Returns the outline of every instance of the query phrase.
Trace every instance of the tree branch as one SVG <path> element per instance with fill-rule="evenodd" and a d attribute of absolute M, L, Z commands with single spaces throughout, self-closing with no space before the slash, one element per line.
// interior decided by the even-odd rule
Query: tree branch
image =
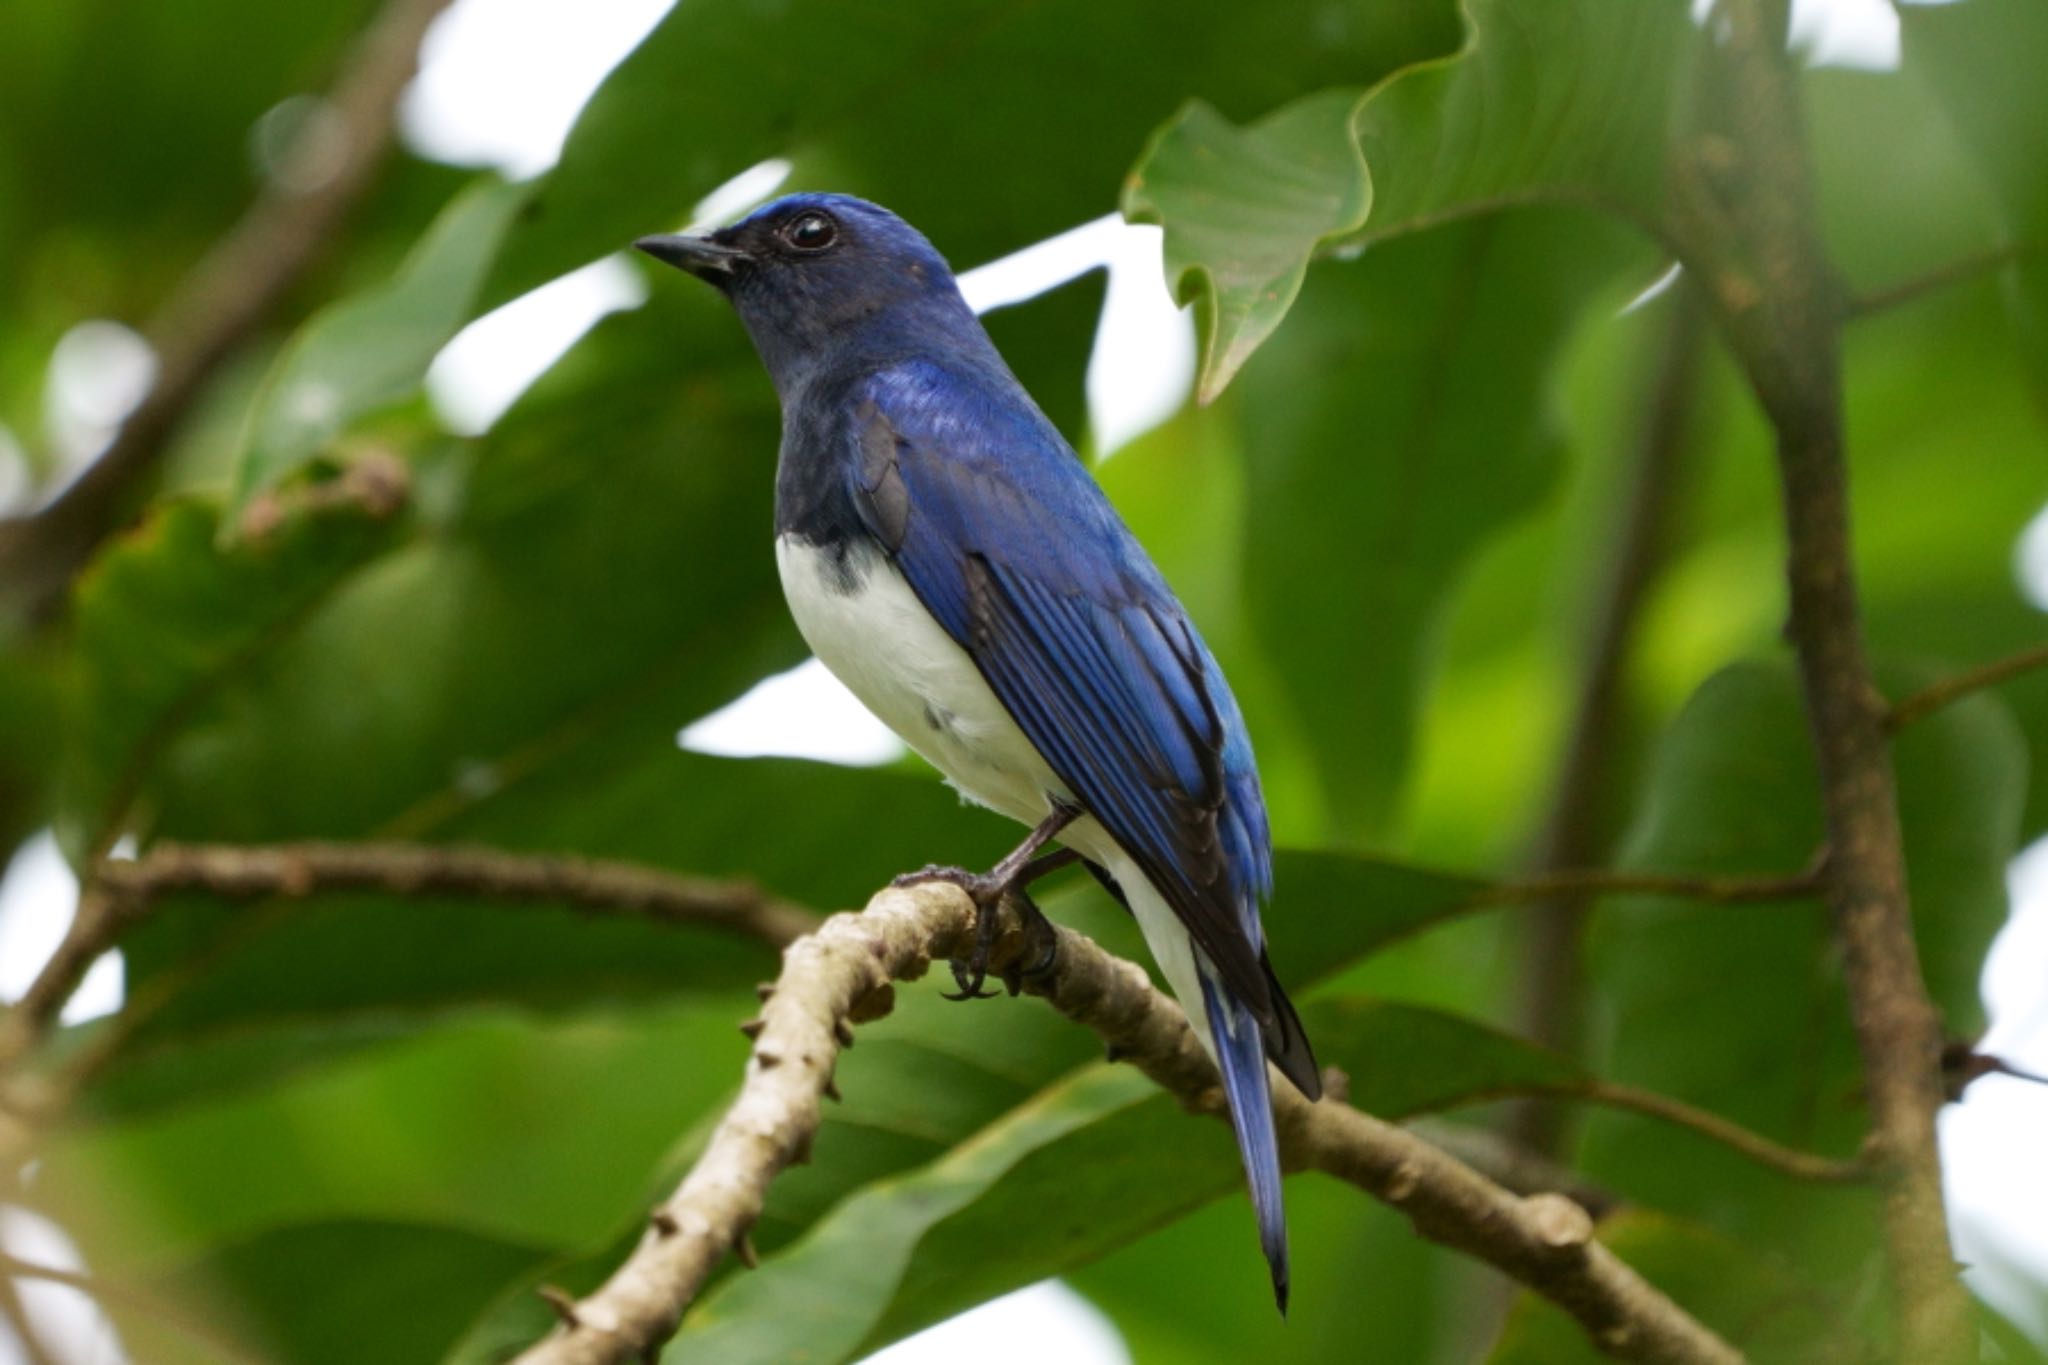
<path fill-rule="evenodd" d="M 1846 302 L 1843 319 L 1854 321 L 1915 301 L 1926 295 L 1984 274 L 1994 272 L 2048 254 L 2048 246 L 2035 242 L 2010 242 L 1960 259 L 1913 278 L 1855 296 Z"/>
<path fill-rule="evenodd" d="M 1660 1093 L 1605 1080 L 1592 1080 L 1581 1086 L 1560 1088 L 1556 1093 L 1630 1111 L 1682 1127 L 1729 1148 L 1748 1159 L 1796 1179 L 1813 1182 L 1853 1184 L 1870 1182 L 1874 1173 L 1866 1162 L 1825 1157 L 1786 1146 L 1713 1112 Z"/>
<path fill-rule="evenodd" d="M 668 1338 L 720 1259 L 743 1248 L 775 1175 L 807 1155 L 840 1048 L 851 1036 L 850 1024 L 879 1016 L 893 1003 L 893 980 L 910 980 L 973 942 L 973 905 L 956 887 L 930 884 L 882 891 L 862 913 L 837 915 L 786 951 L 784 970 L 749 1032 L 756 1040 L 740 1093 L 682 1186 L 656 1210 L 638 1246 L 598 1291 L 564 1308 L 565 1324 L 518 1358 L 527 1365 L 594 1365 L 651 1357 Z M 1730 1363 L 1742 1357 L 1596 1242 L 1586 1210 L 1559 1194 L 1516 1196 L 1413 1134 L 1329 1099 L 1312 1106 L 1289 1087 L 1275 1088 L 1276 1119 L 1290 1165 L 1321 1170 L 1357 1185 L 1402 1211 L 1422 1235 L 1489 1262 L 1569 1311 L 1605 1352 L 1633 1361 Z M 1224 1103 L 1217 1073 L 1177 1006 L 1155 990 L 1143 970 L 1061 927 L 1056 963 L 1049 976 L 1026 987 L 1087 1028 L 1194 1111 L 1222 1115 Z M 1022 946 L 1014 931 L 998 946 L 998 967 Z"/>
<path fill-rule="evenodd" d="M 90 1297 L 104 1308 L 117 1307 L 160 1322 L 207 1349 L 207 1358 L 242 1365 L 261 1365 L 257 1358 L 220 1336 L 212 1327 L 157 1297 L 106 1278 L 29 1261 L 0 1250 L 0 1275 L 12 1280 L 35 1280 L 66 1286 Z"/>
<path fill-rule="evenodd" d="M 361 37 L 326 98 L 332 121 L 291 148 L 288 167 L 180 284 L 147 330 L 158 360 L 155 382 L 104 452 L 44 508 L 0 523 L 0 612 L 46 615 L 103 538 L 119 524 L 130 489 L 155 466 L 177 428 L 221 365 L 270 316 L 314 262 L 370 185 L 391 141 L 399 97 L 416 69 L 421 37 L 450 0 L 390 0 Z"/>
<path fill-rule="evenodd" d="M 2048 667 L 2048 644 L 2035 646 L 1930 685 L 1908 696 L 1892 707 L 1886 718 L 1888 732 L 1896 733 L 1948 705 L 1974 693 L 2003 683 L 2028 672 Z"/>
<path fill-rule="evenodd" d="M 1621 696 L 1628 657 L 1644 601 L 1664 557 L 1681 458 L 1693 424 L 1704 335 L 1704 308 L 1691 281 L 1680 279 L 1670 303 L 1671 314 L 1649 376 L 1623 481 L 1625 486 L 1591 604 L 1577 694 L 1543 823 L 1527 863 L 1536 877 L 1590 864 L 1603 855 L 1611 819 L 1603 798 L 1611 786 L 1623 732 Z M 1571 1055 L 1580 1052 L 1584 993 L 1582 940 L 1588 907 L 1587 895 L 1567 887 L 1532 905 L 1525 941 L 1519 1032 L 1535 1041 Z M 1517 1105 L 1508 1129 L 1515 1141 L 1544 1152 L 1560 1151 L 1564 1136 L 1564 1112 L 1543 1103 Z"/>
<path fill-rule="evenodd" d="M 65 938 L 17 1004 L 0 1021 L 0 1067 L 19 1059 L 45 1034 L 92 962 L 116 943 L 123 931 L 163 895 L 200 890 L 231 900 L 305 896 L 322 891 L 378 891 L 403 895 L 438 895 L 558 903 L 596 912 L 723 928 L 777 947 L 786 945 L 817 926 L 814 914 L 743 883 L 687 877 L 636 864 L 450 845 L 310 842 L 267 846 L 157 844 L 136 861 L 104 861 L 90 878 Z"/>
<path fill-rule="evenodd" d="M 1795 873 L 1757 876 L 1688 875 L 1601 869 L 1565 869 L 1516 880 L 1496 883 L 1478 890 L 1470 904 L 1476 907 L 1622 895 L 1646 895 L 1726 904 L 1757 903 L 1812 897 L 1821 890 L 1820 857 L 1812 868 Z"/>
<path fill-rule="evenodd" d="M 1776 433 L 1789 545 L 1790 634 L 1796 646 L 1821 784 L 1829 849 L 1823 880 L 1833 910 L 1873 1123 L 1869 1153 L 1887 1182 L 1885 1223 L 1901 1360 L 1937 1365 L 1969 1358 L 1974 1338 L 1968 1301 L 1956 1272 L 1942 1196 L 1935 1118 L 1942 1101 L 1938 1018 L 1921 976 L 1910 913 L 1884 702 L 1870 676 L 1850 553 L 1838 327 L 1844 314 L 1816 223 L 1796 73 L 1786 52 L 1787 0 L 1722 0 L 1715 15 L 1725 40 L 1705 74 L 1720 97 L 1716 128 L 1693 137 L 1676 164 L 1677 216 L 1672 230 L 1709 291 L 1728 339 Z"/>

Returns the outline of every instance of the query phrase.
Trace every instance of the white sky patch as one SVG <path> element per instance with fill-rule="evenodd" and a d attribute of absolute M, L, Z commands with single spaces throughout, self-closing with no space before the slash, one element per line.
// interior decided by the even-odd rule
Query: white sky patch
<path fill-rule="evenodd" d="M 2041 1287 L 2048 1282 L 2048 1183 L 2038 1178 L 2042 1134 L 2048 1131 L 2048 1086 L 1993 1074 L 1971 1083 L 1962 1102 L 1943 1111 L 1940 1125 L 1946 1191 L 1952 1206 L 1958 1258 L 1971 1267 L 1966 1277 L 1980 1294 L 2038 1340 L 2048 1340 L 2048 1317 Z M 1992 946 L 1981 982 L 1991 1026 L 1980 1046 L 1987 1053 L 2035 1075 L 2048 1075 L 2048 922 L 2048 838 L 2016 857 L 2009 873 L 2013 909 L 2009 921 Z"/>
<path fill-rule="evenodd" d="M 560 277 L 505 304 L 464 327 L 436 356 L 426 375 L 427 392 L 444 423 L 458 434 L 475 436 L 486 431 L 599 320 L 613 312 L 637 308 L 647 300 L 647 285 L 643 275 L 616 254 Z"/>
<path fill-rule="evenodd" d="M 0 1000 L 18 1000 L 56 948 L 70 924 L 78 899 L 78 882 L 47 829 L 27 840 L 16 852 L 0 879 Z M 93 964 L 61 1014 L 62 1023 L 78 1023 L 118 1010 L 123 998 L 123 970 L 119 952 L 105 954 Z"/>
<path fill-rule="evenodd" d="M 400 107 L 401 132 L 407 143 L 423 157 L 459 165 L 495 168 L 515 179 L 531 176 L 552 167 L 577 116 L 602 81 L 674 5 L 674 0 L 494 0 L 460 0 L 431 27 L 422 48 L 421 68 Z"/>
<path fill-rule="evenodd" d="M 1186 402 L 1194 380 L 1196 350 L 1192 316 L 1175 304 L 1163 281 L 1162 231 L 1156 226 L 1127 224 L 1113 213 L 961 274 L 962 294 L 978 314 L 1025 301 L 1097 267 L 1109 271 L 1104 309 L 1087 370 L 1087 397 L 1094 440 L 1100 455 L 1108 455 L 1170 417 Z"/>
<path fill-rule="evenodd" d="M 782 158 L 772 158 L 747 169 L 706 195 L 693 209 L 685 231 L 702 232 L 722 226 L 741 217 L 768 200 L 787 179 L 793 168 L 792 163 Z"/>
<path fill-rule="evenodd" d="M 863 706 L 817 659 L 813 658 L 795 668 L 764 680 L 733 702 L 684 728 L 677 736 L 679 746 L 696 752 L 729 757 L 777 756 L 807 758 L 855 766 L 872 766 L 894 761 L 905 753 L 905 745 Z"/>
<path fill-rule="evenodd" d="M 2015 547 L 2014 567 L 2021 593 L 2035 607 L 2048 611 L 2048 508 L 2044 508 L 2025 527 Z"/>
<path fill-rule="evenodd" d="M 1132 1365 L 1132 1354 L 1110 1319 L 1090 1301 L 1059 1280 L 1048 1280 L 986 1303 L 903 1340 L 867 1358 L 861 1365 L 958 1365 L 965 1360 L 980 1365 L 1035 1365 L 1052 1360 L 1064 1365 Z"/>
<path fill-rule="evenodd" d="M 1900 59 L 1900 36 L 1897 15 L 1889 0 L 1792 0 L 1789 46 L 1802 54 L 1809 65 L 1846 67 L 1875 70 L 1897 69 Z M 1693 0 L 1692 11 L 1695 22 L 1706 22 L 1718 0 Z"/>
<path fill-rule="evenodd" d="M 53 348 L 45 380 L 44 419 L 47 433 L 63 472 L 75 471 L 105 448 L 127 416 L 144 397 L 155 380 L 157 361 L 153 348 L 138 332 L 122 323 L 105 319 L 84 320 L 68 329 Z"/>
<path fill-rule="evenodd" d="M 111 1322 L 89 1296 L 77 1288 L 19 1276 L 13 1281 L 30 1329 L 49 1352 L 54 1350 L 59 1360 L 94 1365 L 122 1365 L 127 1359 Z M 62 1230 L 38 1213 L 0 1204 L 0 1248 L 26 1262 L 72 1272 L 87 1271 L 74 1244 Z M 0 1361 L 27 1361 L 26 1352 L 8 1353 L 14 1343 L 4 1326 L 0 1326 Z"/>

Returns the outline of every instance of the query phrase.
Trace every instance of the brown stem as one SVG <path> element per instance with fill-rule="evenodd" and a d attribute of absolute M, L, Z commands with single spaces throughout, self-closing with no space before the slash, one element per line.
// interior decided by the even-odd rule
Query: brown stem
<path fill-rule="evenodd" d="M 1719 1115 L 1658 1092 L 1596 1079 L 1582 1086 L 1562 1089 L 1558 1093 L 1648 1116 L 1685 1128 L 1733 1150 L 1748 1159 L 1796 1179 L 1824 1183 L 1868 1183 L 1874 1174 L 1866 1161 L 1828 1158 L 1789 1147 Z"/>
<path fill-rule="evenodd" d="M 528 1365 L 589 1365 L 652 1358 L 720 1259 L 742 1247 L 776 1174 L 807 1153 L 848 1025 L 886 1012 L 896 979 L 911 979 L 973 942 L 976 920 L 973 903 L 955 887 L 934 883 L 882 891 L 861 914 L 837 915 L 785 953 L 785 967 L 758 1019 L 745 1027 L 756 1041 L 739 1095 L 680 1189 L 658 1208 L 637 1247 L 599 1290 L 565 1308 L 563 1325 L 518 1358 Z M 1567 1310 L 1603 1350 L 1624 1360 L 1735 1363 L 1741 1356 L 1596 1242 L 1586 1210 L 1560 1194 L 1515 1195 L 1407 1130 L 1380 1122 L 1331 1097 L 1313 1105 L 1282 1085 L 1275 1090 L 1275 1115 L 1288 1161 L 1351 1181 L 1402 1211 L 1421 1234 L 1491 1263 Z M 1154 989 L 1142 968 L 1111 956 L 1081 935 L 1059 928 L 1055 969 L 1031 988 L 1066 1016 L 1087 1026 L 1190 1109 L 1221 1116 L 1223 1104 L 1218 1075 L 1178 1007 Z M 1023 951 L 1024 934 L 1012 930 L 997 953 Z"/>
<path fill-rule="evenodd" d="M 1609 829 L 1602 794 L 1612 786 L 1622 728 L 1621 692 L 1628 655 L 1646 595 L 1663 557 L 1681 457 L 1693 422 L 1704 333 L 1704 310 L 1690 281 L 1681 280 L 1671 301 L 1672 314 L 1650 376 L 1627 477 L 1628 486 L 1595 592 L 1576 701 L 1567 728 L 1568 739 L 1549 798 L 1547 815 L 1530 851 L 1528 864 L 1535 877 L 1596 862 L 1604 852 Z M 1586 896 L 1567 891 L 1531 906 L 1524 949 L 1520 1033 L 1571 1056 L 1580 1052 L 1584 995 L 1582 940 L 1588 905 Z M 1563 1142 L 1567 1111 L 1540 1101 L 1516 1105 L 1508 1127 L 1513 1141 L 1555 1155 Z"/>
<path fill-rule="evenodd" d="M 1720 130 L 1699 136 L 1677 169 L 1678 217 L 1674 230 L 1711 293 L 1729 341 L 1776 432 L 1789 544 L 1790 633 L 1796 648 L 1820 779 L 1830 857 L 1824 870 L 1872 1115 L 1871 1158 L 1886 1180 L 1885 1226 L 1900 1359 L 1935 1365 L 1970 1358 L 1973 1336 L 1968 1301 L 1957 1275 L 1943 1206 L 1935 1116 L 1942 1102 L 1939 1023 L 1920 971 L 1909 906 L 1884 700 L 1870 677 L 1850 553 L 1838 328 L 1843 312 L 1818 232 L 1795 71 L 1787 54 L 1785 0 L 1724 0 L 1718 12 L 1726 42 L 1710 75 L 1722 91 Z"/>
<path fill-rule="evenodd" d="M 199 890 L 232 900 L 305 896 L 321 891 L 376 891 L 405 895 L 437 895 L 562 903 L 593 911 L 720 927 L 779 947 L 815 928 L 816 916 L 745 883 L 697 879 L 634 864 L 449 845 L 309 842 L 268 846 L 158 844 L 137 860 L 102 862 L 84 890 L 72 925 L 51 959 L 0 1025 L 0 1066 L 20 1058 L 45 1034 L 93 960 L 115 944 L 125 927 L 165 894 Z"/>
<path fill-rule="evenodd" d="M 2032 647 L 1932 684 L 1910 695 L 1892 707 L 1886 718 L 1886 730 L 1896 733 L 1944 707 L 1974 693 L 2000 684 L 2028 672 L 2048 667 L 2048 644 Z"/>
<path fill-rule="evenodd" d="M 0 1251 L 0 1275 L 9 1280 L 35 1280 L 67 1286 L 88 1296 L 105 1307 L 117 1307 L 162 1323 L 205 1348 L 206 1358 L 243 1365 L 260 1365 L 256 1357 L 221 1337 L 214 1329 L 183 1310 L 149 1294 L 114 1280 L 28 1261 Z"/>
<path fill-rule="evenodd" d="M 289 154 L 305 173 L 294 175 L 289 166 L 180 284 L 147 330 L 159 362 L 154 384 L 103 453 L 44 508 L 0 523 L 0 612 L 46 615 L 103 538 L 119 524 L 131 490 L 155 466 L 177 428 L 220 367 L 273 313 L 318 257 L 371 184 L 391 142 L 399 97 L 416 69 L 418 48 L 428 26 L 450 0 L 390 0 L 361 37 L 326 98 L 333 118 L 317 139 L 307 137 Z"/>
<path fill-rule="evenodd" d="M 1845 320 L 1854 321 L 1915 301 L 1926 295 L 1982 275 L 2048 254 L 2048 245 L 2032 242 L 2013 242 L 1994 247 L 1947 264 L 1919 276 L 1855 296 L 1848 301 L 1844 310 Z"/>
<path fill-rule="evenodd" d="M 1601 896 L 1639 895 L 1731 904 L 1768 902 L 1814 896 L 1821 888 L 1818 857 L 1813 868 L 1796 873 L 1758 876 L 1700 876 L 1600 869 L 1564 869 L 1526 878 L 1489 885 L 1476 892 L 1470 903 L 1476 907 L 1520 903 L 1540 903 L 1568 898 L 1583 900 Z"/>

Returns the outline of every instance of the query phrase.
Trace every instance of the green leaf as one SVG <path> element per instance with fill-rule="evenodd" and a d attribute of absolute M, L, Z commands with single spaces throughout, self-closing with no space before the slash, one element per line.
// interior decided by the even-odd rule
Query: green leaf
<path fill-rule="evenodd" d="M 1196 305 L 1201 346 L 1199 398 L 1210 402 L 1286 315 L 1300 290 L 1310 259 L 1322 244 L 1363 226 L 1371 203 L 1371 180 L 1351 130 L 1359 99 L 1354 91 L 1332 91 L 1302 99 L 1241 131 L 1204 102 L 1192 103 L 1152 141 L 1126 185 L 1124 207 L 1129 220 L 1166 225 L 1167 271 L 1179 303 Z"/>
<path fill-rule="evenodd" d="M 1759 1365 L 1796 1365 L 1848 1350 L 1840 1320 L 1828 1311 L 1827 1302 L 1797 1263 L 1725 1240 L 1708 1229 L 1645 1210 L 1629 1209 L 1602 1221 L 1598 1236 L 1614 1253 Z M 1589 1365 L 1608 1360 L 1579 1325 L 1549 1301 L 1526 1291 L 1518 1294 L 1498 1345 L 1486 1358 L 1489 1365 Z"/>
<path fill-rule="evenodd" d="M 640 233 L 676 227 L 698 200 L 732 176 L 769 157 L 794 158 L 800 183 L 861 193 L 905 215 L 960 266 L 975 264 L 1110 211 L 1132 147 L 1193 88 L 1224 108 L 1272 106 L 1307 88 L 1365 80 L 1449 47 L 1456 40 L 1448 3 L 1418 0 L 1335 11 L 1311 0 L 1206 10 L 1198 23 L 1170 0 L 1110 5 L 1066 0 L 1017 7 L 1000 0 L 920 0 L 878 8 L 802 0 L 786 8 L 679 5 L 610 76 L 584 113 L 509 244 L 492 295 L 506 297 L 609 252 Z M 1044 99 L 1046 72 L 1061 71 L 1059 100 Z"/>
<path fill-rule="evenodd" d="M 1193 1120 L 1134 1070 L 1093 1064 L 1053 1083 L 928 1163 L 857 1189 L 758 1271 L 727 1279 L 692 1312 L 665 1357 L 743 1362 L 848 1360 L 968 1305 L 1095 1258 L 1238 1187 L 1242 1177 L 1226 1126 Z M 1312 1003 L 1306 1014 L 1323 1059 L 1350 1068 L 1357 1103 L 1384 1117 L 1397 1117 L 1518 1086 L 1568 1083 L 1579 1076 L 1572 1064 L 1453 1016 L 1376 1001 L 1346 999 Z M 1242 1246 L 1245 1273 L 1258 1276 L 1254 1242 Z"/>
<path fill-rule="evenodd" d="M 1606 1038 L 1602 1074 L 1671 1093 L 1795 1146 L 1847 1156 L 1862 1138 L 1859 1069 L 1829 916 L 1817 899 L 1762 906 L 1724 906 L 1629 898 L 1601 905 L 1589 940 L 1596 1007 Z M 1732 665 L 1703 686 L 1663 740 L 1622 854 L 1625 866 L 1719 875 L 1770 874 L 1804 866 L 1821 842 L 1820 807 L 1798 682 L 1789 662 Z M 1979 1014 L 1974 984 L 1985 947 L 2005 915 L 2004 870 L 2017 842 L 2017 813 L 2024 788 L 2024 747 L 1994 701 L 1978 697 L 1967 714 L 1940 715 L 1896 743 L 1898 781 L 1914 919 L 1931 988 L 1951 1027 L 1966 1034 Z M 1587 1170 L 1630 1195 L 1821 1266 L 1851 1266 L 1869 1251 L 1874 1203 L 1859 1192 L 1796 1188 L 1702 1144 L 1600 1118 L 1590 1125 Z"/>
<path fill-rule="evenodd" d="M 416 392 L 432 359 L 472 314 L 477 294 L 502 238 L 528 194 L 528 187 L 485 177 L 454 198 L 388 282 L 327 306 L 306 324 L 279 357 L 253 410 L 236 477 L 237 506 L 327 445 L 357 418 Z"/>
<path fill-rule="evenodd" d="M 1467 0 L 1467 41 L 1459 54 L 1405 69 L 1362 95 L 1330 91 L 1307 97 L 1242 131 L 1204 105 L 1192 104 L 1157 134 L 1126 184 L 1125 216 L 1165 227 L 1167 275 L 1181 301 L 1195 303 L 1202 337 L 1201 397 L 1214 398 L 1287 312 L 1312 257 L 1330 247 L 1352 250 L 1453 217 L 1533 201 L 1565 201 L 1605 208 L 1654 231 L 1662 213 L 1664 154 L 1696 30 L 1677 0 L 1563 0 L 1531 6 L 1511 0 Z"/>
<path fill-rule="evenodd" d="M 1385 834 L 1404 790 L 1419 706 L 1434 663 L 1441 616 L 1478 552 L 1552 493 L 1564 468 L 1565 440 L 1556 371 L 1571 331 L 1619 269 L 1649 257 L 1623 230 L 1585 214 L 1541 210 L 1463 224 L 1379 247 L 1356 262 L 1320 265 L 1292 323 L 1244 373 L 1238 415 L 1246 461 L 1245 604 L 1298 729 L 1318 740 L 1310 750 L 1327 812 L 1324 840 L 1351 845 Z M 1303 584 L 1326 584 L 1339 595 L 1331 610 L 1302 611 Z"/>
<path fill-rule="evenodd" d="M 2048 93 L 2036 77 L 2048 59 L 2048 11 L 2028 0 L 1977 0 L 1962 6 L 1913 5 L 1900 10 L 1904 69 L 1929 85 L 1972 155 L 2002 218 L 2006 245 L 2026 248 L 2026 257 L 2007 268 L 2007 301 L 2037 388 L 2048 394 L 2048 188 L 2040 169 L 2048 160 Z"/>
<path fill-rule="evenodd" d="M 263 1352 L 263 1359 L 295 1365 L 338 1365 L 370 1358 L 395 1362 L 437 1360 L 483 1304 L 543 1255 L 534 1249 L 443 1227 L 364 1221 L 332 1221 L 275 1227 L 217 1250 L 163 1278 L 153 1291 L 164 1301 L 184 1305 L 215 1302 Z"/>
<path fill-rule="evenodd" d="M 67 780 L 60 798 L 60 828 L 74 857 L 99 849 L 116 830 L 143 770 L 216 680 L 237 670 L 305 616 L 339 578 L 394 541 L 391 507 L 374 493 L 348 495 L 349 474 L 328 484 L 344 496 L 283 496 L 286 512 L 261 535 L 245 537 L 231 549 L 218 548 L 219 513 L 209 500 L 188 499 L 159 506 L 143 524 L 103 554 L 75 591 L 75 674 L 65 718 Z"/>

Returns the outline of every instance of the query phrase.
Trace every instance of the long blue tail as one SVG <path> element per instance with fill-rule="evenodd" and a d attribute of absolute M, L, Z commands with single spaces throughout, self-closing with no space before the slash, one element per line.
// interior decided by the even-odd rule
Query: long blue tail
<path fill-rule="evenodd" d="M 1203 998 L 1259 1230 L 1262 1248 L 1269 1264 L 1276 1302 L 1284 1316 L 1289 1297 L 1289 1265 L 1281 1170 L 1268 1079 L 1266 1050 L 1259 1026 L 1249 1010 L 1234 999 L 1198 951 L 1197 964 Z"/>

